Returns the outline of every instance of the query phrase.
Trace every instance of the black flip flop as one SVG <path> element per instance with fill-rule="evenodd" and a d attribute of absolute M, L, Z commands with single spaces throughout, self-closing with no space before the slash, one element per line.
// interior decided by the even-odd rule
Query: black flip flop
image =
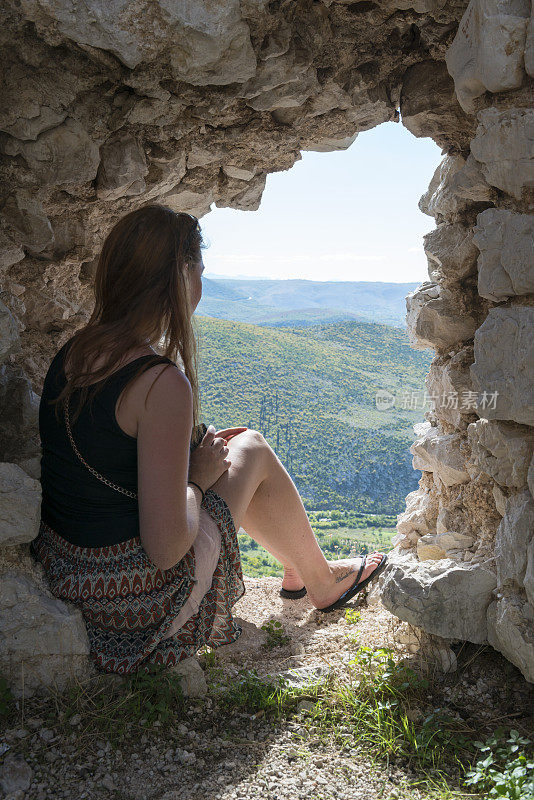
<path fill-rule="evenodd" d="M 366 561 L 366 556 L 361 558 L 363 559 L 354 584 L 332 604 L 323 608 L 318 608 L 315 610 L 322 612 L 330 612 L 345 606 L 353 597 L 379 575 L 385 567 L 387 562 L 387 556 L 385 553 L 381 560 L 369 576 L 359 583 L 360 577 L 365 567 Z"/>
<path fill-rule="evenodd" d="M 306 587 L 304 585 L 301 589 L 297 590 L 289 590 L 282 588 L 280 589 L 279 593 L 282 598 L 291 599 L 298 599 L 304 597 L 307 593 Z"/>

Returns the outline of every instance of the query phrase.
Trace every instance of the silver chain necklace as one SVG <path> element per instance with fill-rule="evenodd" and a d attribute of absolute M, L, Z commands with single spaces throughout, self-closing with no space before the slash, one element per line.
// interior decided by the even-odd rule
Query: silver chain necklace
<path fill-rule="evenodd" d="M 69 414 L 69 398 L 66 403 L 65 408 L 65 418 L 68 435 L 73 448 L 78 457 L 93 475 L 110 487 L 134 499 L 138 498 L 136 493 L 125 489 L 115 484 L 101 475 L 95 470 L 84 460 L 76 446 L 71 432 Z"/>

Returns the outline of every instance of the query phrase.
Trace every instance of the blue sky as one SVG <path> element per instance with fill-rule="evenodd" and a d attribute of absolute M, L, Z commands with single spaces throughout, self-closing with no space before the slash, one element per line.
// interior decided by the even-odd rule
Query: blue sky
<path fill-rule="evenodd" d="M 442 157 L 440 149 L 431 139 L 416 139 L 399 123 L 390 122 L 360 134 L 348 150 L 325 153 L 306 151 L 290 170 L 268 175 L 260 207 L 257 211 L 241 211 L 215 207 L 201 219 L 201 226 L 210 246 L 203 253 L 206 277 L 215 274 L 229 277 L 248 276 L 256 277 L 399 282 L 420 282 L 428 279 L 426 258 L 422 248 L 422 236 L 435 227 L 433 219 L 419 211 L 417 204 Z"/>

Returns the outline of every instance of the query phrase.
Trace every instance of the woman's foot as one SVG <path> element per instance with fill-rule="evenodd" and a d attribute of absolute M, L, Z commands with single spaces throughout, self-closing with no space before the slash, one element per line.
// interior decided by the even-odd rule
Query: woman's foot
<path fill-rule="evenodd" d="M 288 567 L 284 567 L 284 574 L 282 582 L 282 588 L 290 591 L 294 591 L 302 589 L 304 585 L 302 580 L 300 576 L 296 570 L 292 568 Z"/>
<path fill-rule="evenodd" d="M 328 585 L 322 587 L 314 593 L 307 587 L 309 600 L 316 608 L 325 608 L 333 603 L 353 585 L 362 562 L 362 556 L 354 559 L 342 559 L 328 562 L 331 574 L 331 579 Z M 383 553 L 376 551 L 363 557 L 367 560 L 360 578 L 360 582 L 366 579 L 376 568 L 383 557 Z"/>

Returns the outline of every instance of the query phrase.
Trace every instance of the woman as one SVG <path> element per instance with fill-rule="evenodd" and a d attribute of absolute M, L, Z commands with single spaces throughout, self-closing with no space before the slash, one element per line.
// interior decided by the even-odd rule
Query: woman
<path fill-rule="evenodd" d="M 281 462 L 260 433 L 240 426 L 219 431 L 198 424 L 197 346 L 191 317 L 202 295 L 202 236 L 197 218 L 154 203 L 124 215 L 109 232 L 99 257 L 95 279 L 95 308 L 86 326 L 67 341 L 54 357 L 45 378 L 39 412 L 42 451 L 41 468 L 42 500 L 40 530 L 30 549 L 44 566 L 53 594 L 78 605 L 85 617 L 94 664 L 104 671 L 120 673 L 149 670 L 152 664 L 174 665 L 206 644 L 212 648 L 235 641 L 243 631 L 234 620 L 230 609 L 245 592 L 236 533 L 240 526 L 285 566 L 281 595 L 287 597 L 307 596 L 314 607 L 326 612 L 342 606 L 385 567 L 385 556 L 376 552 L 364 558 L 328 562 L 322 554 L 295 486 Z"/>

